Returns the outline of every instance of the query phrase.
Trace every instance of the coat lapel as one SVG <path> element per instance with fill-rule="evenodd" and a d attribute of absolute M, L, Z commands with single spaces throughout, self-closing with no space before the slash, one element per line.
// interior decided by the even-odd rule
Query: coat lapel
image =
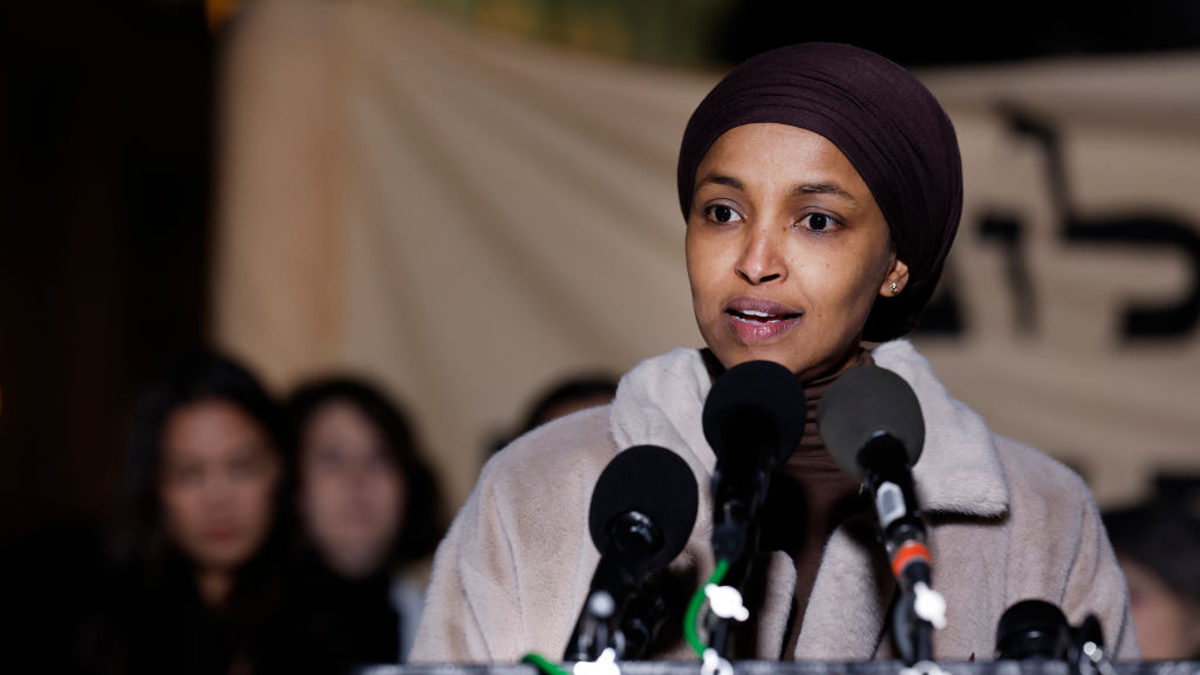
<path fill-rule="evenodd" d="M 923 510 L 989 518 L 999 517 L 1007 512 L 1010 496 L 993 435 L 981 417 L 964 404 L 954 399 L 936 378 L 928 361 L 915 350 L 907 340 L 896 340 L 879 346 L 872 353 L 878 365 L 897 373 L 911 385 L 920 403 L 926 431 L 924 449 L 913 470 L 917 493 Z"/>
<path fill-rule="evenodd" d="M 829 538 L 806 609 L 794 657 L 798 659 L 848 661 L 869 660 L 876 653 L 884 631 L 886 613 L 896 586 L 885 563 L 872 549 L 877 546 L 870 522 L 864 519 L 857 519 L 843 524 Z"/>

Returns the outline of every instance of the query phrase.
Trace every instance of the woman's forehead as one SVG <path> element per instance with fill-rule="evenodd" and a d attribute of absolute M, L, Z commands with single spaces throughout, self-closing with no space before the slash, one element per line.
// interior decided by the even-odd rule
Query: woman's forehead
<path fill-rule="evenodd" d="M 767 187 L 786 196 L 825 195 L 855 205 L 872 198 L 868 187 L 850 161 L 831 141 L 816 133 L 802 128 L 773 123 L 755 123 L 734 127 L 720 136 L 706 154 L 697 169 L 695 188 L 699 189 L 706 184 L 719 185 L 742 191 L 755 187 Z"/>

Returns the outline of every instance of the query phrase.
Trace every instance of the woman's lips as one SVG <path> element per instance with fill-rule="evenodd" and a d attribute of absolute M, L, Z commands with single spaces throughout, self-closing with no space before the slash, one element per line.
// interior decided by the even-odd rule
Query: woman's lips
<path fill-rule="evenodd" d="M 796 326 L 804 313 L 773 301 L 748 298 L 739 298 L 730 303 L 725 310 L 726 320 L 732 330 L 745 342 L 758 342 L 772 339 Z"/>
<path fill-rule="evenodd" d="M 225 526 L 218 526 L 207 528 L 204 532 L 205 538 L 211 542 L 216 543 L 224 543 L 237 540 L 241 537 L 241 528 L 230 525 Z"/>

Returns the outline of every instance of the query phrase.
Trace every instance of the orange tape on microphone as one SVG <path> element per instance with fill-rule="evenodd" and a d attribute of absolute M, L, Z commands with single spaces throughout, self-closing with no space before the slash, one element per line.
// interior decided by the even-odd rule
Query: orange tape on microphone
<path fill-rule="evenodd" d="M 894 574 L 899 578 L 902 574 L 904 569 L 911 563 L 917 560 L 923 560 L 932 567 L 932 558 L 929 550 L 924 544 L 914 541 L 909 541 L 898 549 L 892 560 L 892 567 Z"/>

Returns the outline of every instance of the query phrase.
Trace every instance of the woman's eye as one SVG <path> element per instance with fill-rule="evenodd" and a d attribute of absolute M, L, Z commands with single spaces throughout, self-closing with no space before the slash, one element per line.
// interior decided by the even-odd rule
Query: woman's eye
<path fill-rule="evenodd" d="M 239 478 L 255 477 L 258 474 L 260 466 L 258 461 L 248 458 L 242 458 L 231 463 L 229 469 L 232 476 Z"/>
<path fill-rule="evenodd" d="M 203 471 L 199 466 L 189 464 L 170 467 L 166 472 L 166 476 L 169 481 L 177 485 L 188 485 L 198 483 L 203 475 Z"/>
<path fill-rule="evenodd" d="M 824 232 L 837 225 L 836 221 L 831 217 L 825 214 L 819 213 L 814 213 L 807 216 L 803 220 L 809 229 L 816 232 Z"/>
<path fill-rule="evenodd" d="M 734 222 L 741 219 L 740 215 L 736 211 L 730 207 L 725 205 L 714 205 L 707 208 L 708 215 L 713 220 L 720 223 L 725 223 Z"/>
<path fill-rule="evenodd" d="M 312 466 L 316 470 L 328 473 L 332 473 L 340 471 L 343 467 L 342 455 L 337 450 L 330 448 L 318 448 L 314 453 L 312 461 Z"/>
<path fill-rule="evenodd" d="M 393 465 L 393 456 L 389 448 L 383 447 L 375 447 L 369 456 L 368 462 L 372 470 L 379 470 L 391 468 Z"/>

